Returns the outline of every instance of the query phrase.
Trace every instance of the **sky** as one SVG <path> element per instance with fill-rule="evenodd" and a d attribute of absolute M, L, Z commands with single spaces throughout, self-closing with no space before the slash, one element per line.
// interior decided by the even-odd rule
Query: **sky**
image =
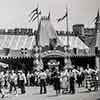
<path fill-rule="evenodd" d="M 32 22 L 34 23 L 29 23 L 29 15 L 31 11 L 37 7 L 37 3 L 39 6 L 39 8 L 42 12 L 42 16 L 47 16 L 50 11 L 51 15 L 51 22 L 55 29 L 58 30 L 66 30 L 66 22 L 64 19 L 61 23 L 60 21 L 58 24 L 56 19 L 63 16 L 65 13 L 65 8 L 68 7 L 68 25 L 70 32 L 72 29 L 72 25 L 77 24 L 85 24 L 85 27 L 93 27 L 94 24 L 92 22 L 93 20 L 96 16 L 98 8 L 100 9 L 100 0 L 0 0 L 0 29 L 4 28 L 5 29 L 22 28 L 33 28 L 34 31 L 37 27 L 37 21 Z"/>

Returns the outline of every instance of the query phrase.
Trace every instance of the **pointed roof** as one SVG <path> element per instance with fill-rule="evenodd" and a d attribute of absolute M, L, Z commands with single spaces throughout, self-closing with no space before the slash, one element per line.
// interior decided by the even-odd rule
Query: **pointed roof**
<path fill-rule="evenodd" d="M 96 19 L 96 23 L 100 23 L 100 19 L 99 10 L 98 8 Z"/>
<path fill-rule="evenodd" d="M 91 48 L 94 47 L 95 47 L 96 43 L 96 35 L 92 36 L 79 36 L 79 37 L 87 46 Z"/>
<path fill-rule="evenodd" d="M 57 45 L 63 46 L 67 44 L 67 36 L 57 36 L 57 32 L 56 31 L 52 25 L 50 21 L 51 20 L 46 17 L 42 17 L 41 22 L 39 28 L 40 41 L 40 45 L 43 46 L 49 45 L 50 39 L 56 38 L 57 40 Z M 69 38 L 70 46 L 71 50 L 73 48 L 85 49 L 88 49 L 88 46 L 82 41 L 81 41 L 79 37 L 71 36 Z"/>
<path fill-rule="evenodd" d="M 89 47 L 77 36 L 69 36 L 69 48 L 71 49 L 75 48 L 80 49 L 89 49 Z M 67 38 L 68 40 L 67 36 L 61 36 L 59 37 L 60 41 L 64 44 L 62 46 L 66 45 L 67 43 Z"/>
<path fill-rule="evenodd" d="M 41 46 L 44 46 L 49 45 L 50 39 L 52 39 L 56 38 L 57 40 L 57 44 L 60 45 L 58 44 L 62 45 L 61 44 L 58 38 L 57 33 L 50 21 L 50 18 L 48 17 L 42 17 L 40 23 L 39 28 L 38 29 L 40 30 L 38 30 L 40 38 L 40 42 L 39 40 Z"/>
<path fill-rule="evenodd" d="M 50 11 L 49 10 L 48 17 L 49 21 L 51 16 Z"/>

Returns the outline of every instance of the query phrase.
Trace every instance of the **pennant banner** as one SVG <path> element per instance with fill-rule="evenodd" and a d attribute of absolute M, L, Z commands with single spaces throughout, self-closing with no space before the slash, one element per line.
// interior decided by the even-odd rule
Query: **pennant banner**
<path fill-rule="evenodd" d="M 66 11 L 65 15 L 61 18 L 60 17 L 57 21 L 59 22 L 65 19 L 68 15 L 67 8 Z"/>

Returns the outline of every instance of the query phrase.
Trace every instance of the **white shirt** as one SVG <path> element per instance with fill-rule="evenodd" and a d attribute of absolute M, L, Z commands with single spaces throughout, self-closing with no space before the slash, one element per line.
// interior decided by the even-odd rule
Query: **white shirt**
<path fill-rule="evenodd" d="M 25 85 L 26 83 L 26 78 L 24 73 L 21 73 L 19 76 L 19 80 L 24 80 Z"/>
<path fill-rule="evenodd" d="M 39 74 L 39 78 L 42 79 L 46 79 L 47 77 L 46 73 L 44 72 L 42 72 Z"/>

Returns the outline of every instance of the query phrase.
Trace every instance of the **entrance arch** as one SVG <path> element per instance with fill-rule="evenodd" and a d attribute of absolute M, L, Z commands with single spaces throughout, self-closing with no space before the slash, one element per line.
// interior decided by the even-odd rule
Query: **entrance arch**
<path fill-rule="evenodd" d="M 57 50 L 48 50 L 50 51 L 43 52 L 41 55 L 43 63 L 44 67 L 43 65 L 44 69 L 48 69 L 49 67 L 48 62 L 51 60 L 55 60 L 60 63 L 59 64 L 58 66 L 60 70 L 64 67 L 64 60 L 65 56 L 64 52 Z"/>

